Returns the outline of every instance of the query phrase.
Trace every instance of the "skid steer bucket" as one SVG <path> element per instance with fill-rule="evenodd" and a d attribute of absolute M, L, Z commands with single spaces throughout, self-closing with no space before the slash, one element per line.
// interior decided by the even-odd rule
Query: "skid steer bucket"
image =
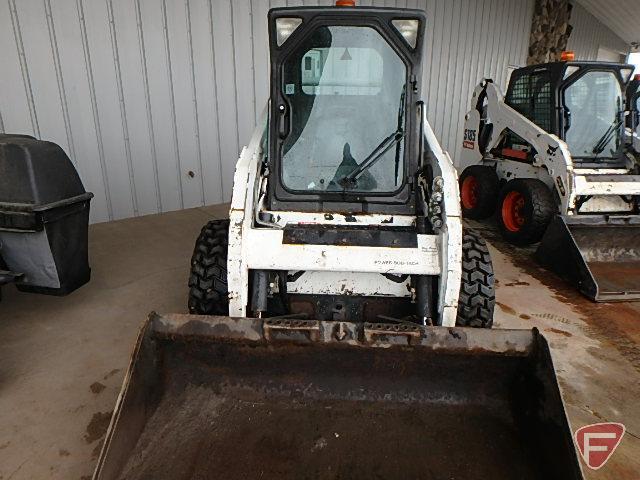
<path fill-rule="evenodd" d="M 578 479 L 582 477 L 546 341 L 537 331 L 421 327 L 411 324 L 371 324 L 281 319 L 259 319 L 152 314 L 139 336 L 94 476 L 98 480 L 125 479 L 204 478 L 245 479 L 404 478 Z"/>
<path fill-rule="evenodd" d="M 558 216 L 550 224 L 536 252 L 536 257 L 538 261 L 578 287 L 581 292 L 591 299 L 599 302 L 640 300 L 640 216 L 613 217 L 599 216 Z"/>

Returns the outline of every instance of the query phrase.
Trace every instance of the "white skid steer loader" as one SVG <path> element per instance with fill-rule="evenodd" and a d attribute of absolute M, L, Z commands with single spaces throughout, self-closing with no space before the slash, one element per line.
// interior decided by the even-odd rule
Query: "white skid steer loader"
<path fill-rule="evenodd" d="M 425 15 L 422 11 L 384 8 L 294 7 L 270 10 L 271 98 L 266 114 L 237 163 L 229 221 L 208 223 L 197 240 L 190 277 L 189 315 L 151 315 L 140 334 L 95 473 L 94 480 L 183 478 L 266 479 L 405 478 L 582 479 L 546 341 L 537 331 L 460 328 L 454 325 L 491 327 L 494 304 L 493 273 L 486 245 L 477 235 L 462 230 L 456 172 L 427 123 L 420 94 Z"/>
<path fill-rule="evenodd" d="M 536 254 L 538 260 L 575 284 L 588 297 L 597 301 L 640 299 L 640 174 L 638 162 L 626 148 L 624 92 L 634 66 L 616 63 L 563 61 L 520 68 L 512 73 L 505 97 L 498 86 L 490 80 L 483 80 L 474 90 L 470 110 L 466 116 L 461 162 L 464 167 L 460 182 L 463 216 L 476 219 L 488 218 L 496 213 L 498 228 L 506 240 L 516 245 L 526 245 L 541 241 Z"/>
<path fill-rule="evenodd" d="M 303 315 L 318 320 L 348 320 L 373 322 L 383 319 L 410 319 L 424 325 L 491 327 L 494 305 L 493 270 L 485 242 L 474 233 L 462 231 L 456 173 L 448 154 L 441 148 L 427 121 L 420 94 L 422 51 L 417 42 L 422 39 L 417 20 L 399 20 L 379 32 L 369 21 L 357 26 L 329 25 L 313 28 L 314 19 L 273 19 L 271 103 L 236 167 L 229 221 L 212 221 L 205 226 L 194 250 L 190 282 L 189 307 L 190 313 L 241 316 Z M 287 40 L 281 31 L 298 34 Z M 332 7 L 324 15 L 336 14 Z"/>

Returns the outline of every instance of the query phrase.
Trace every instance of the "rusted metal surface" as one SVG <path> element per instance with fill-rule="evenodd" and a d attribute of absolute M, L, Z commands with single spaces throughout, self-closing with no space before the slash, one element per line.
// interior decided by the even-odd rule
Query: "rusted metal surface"
<path fill-rule="evenodd" d="M 320 320 L 343 320 L 347 319 L 357 322 L 375 322 L 381 315 L 397 318 L 407 317 L 415 314 L 415 304 L 407 297 L 371 297 L 359 295 L 352 295 L 346 291 L 339 295 L 328 295 L 288 294 L 289 302 L 289 311 L 295 314 L 302 313 L 307 314 L 309 318 L 314 318 Z"/>
<path fill-rule="evenodd" d="M 607 292 L 609 295 L 614 294 L 621 296 L 618 300 L 634 299 L 640 299 L 640 261 L 630 262 L 626 263 L 616 262 L 588 262 L 588 266 L 598 286 L 599 292 Z"/>
<path fill-rule="evenodd" d="M 419 341 L 422 336 L 422 332 L 418 325 L 414 325 L 406 323 L 400 324 L 370 323 L 365 323 L 363 328 L 365 341 L 368 343 L 375 343 L 378 338 L 382 338 L 391 343 L 389 339 L 400 339 L 410 345 L 415 341 Z"/>
<path fill-rule="evenodd" d="M 521 248 L 506 243 L 492 223 L 468 222 L 476 229 L 480 230 L 497 252 L 500 280 L 497 296 L 499 304 L 495 317 L 497 325 L 518 328 L 538 327 L 549 341 L 554 362 L 558 368 L 558 379 L 572 429 L 599 422 L 621 422 L 628 429 L 619 447 L 604 467 L 596 471 L 585 468 L 585 478 L 591 480 L 637 480 L 640 469 L 640 412 L 637 405 L 640 392 L 640 302 L 595 303 L 581 294 L 564 280 L 539 266 L 532 257 L 535 247 Z"/>
<path fill-rule="evenodd" d="M 470 329 L 328 322 L 285 318 L 268 320 L 184 315 L 152 316 L 141 333 L 93 479 L 236 478 L 457 478 L 582 479 L 546 342 L 536 331 L 490 331 Z"/>
<path fill-rule="evenodd" d="M 320 326 L 318 321 L 310 320 L 286 319 L 269 319 L 264 321 L 263 326 L 264 338 L 269 341 L 273 339 L 275 334 L 282 332 L 286 335 L 296 336 L 300 334 L 307 337 L 308 340 L 313 341 L 318 341 L 320 336 Z"/>
<path fill-rule="evenodd" d="M 585 295 L 595 301 L 623 301 L 640 299 L 640 225 L 637 217 L 630 217 L 629 222 L 617 221 L 602 216 L 564 217 L 557 215 L 548 228 L 536 253 L 538 261 L 572 283 Z"/>

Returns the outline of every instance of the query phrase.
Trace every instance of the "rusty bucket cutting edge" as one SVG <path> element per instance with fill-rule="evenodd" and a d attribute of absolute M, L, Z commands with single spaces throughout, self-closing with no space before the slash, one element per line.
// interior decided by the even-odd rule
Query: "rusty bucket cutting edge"
<path fill-rule="evenodd" d="M 538 331 L 421 327 L 410 324 L 376 324 L 151 314 L 139 335 L 93 478 L 97 480 L 129 479 L 200 478 L 242 479 L 247 478 L 402 478 L 583 479 L 547 343 Z"/>
<path fill-rule="evenodd" d="M 557 215 L 548 228 L 535 254 L 537 261 L 577 287 L 586 296 L 594 301 L 601 302 L 640 300 L 640 216 L 608 216 L 600 215 L 578 216 L 565 216 Z"/>

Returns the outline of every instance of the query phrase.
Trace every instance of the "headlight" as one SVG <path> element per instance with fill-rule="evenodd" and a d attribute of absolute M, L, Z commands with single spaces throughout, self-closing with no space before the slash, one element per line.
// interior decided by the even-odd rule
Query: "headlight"
<path fill-rule="evenodd" d="M 411 48 L 415 48 L 417 41 L 417 37 L 419 22 L 417 19 L 400 19 L 396 20 L 392 20 L 392 24 L 411 47 Z"/>
<path fill-rule="evenodd" d="M 625 83 L 629 82 L 633 74 L 634 70 L 633 68 L 622 68 L 621 71 L 621 75 Z"/>
<path fill-rule="evenodd" d="M 277 45 L 280 46 L 284 43 L 295 30 L 299 27 L 302 22 L 301 18 L 277 18 L 275 22 L 276 24 L 276 29 Z"/>

